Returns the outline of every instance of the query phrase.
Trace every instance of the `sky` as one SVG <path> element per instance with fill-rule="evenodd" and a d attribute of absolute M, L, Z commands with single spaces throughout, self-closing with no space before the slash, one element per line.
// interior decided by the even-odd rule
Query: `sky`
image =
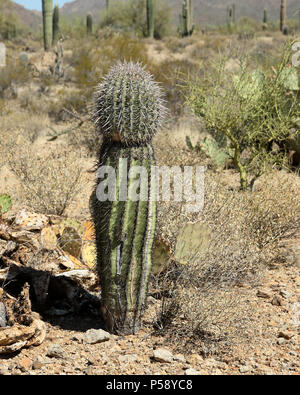
<path fill-rule="evenodd" d="M 42 7 L 42 0 L 13 0 L 14 2 L 19 4 L 23 6 L 28 9 L 33 10 L 37 10 L 41 11 Z M 70 2 L 73 0 L 53 0 L 53 5 L 55 5 L 57 3 L 61 6 L 68 2 Z"/>

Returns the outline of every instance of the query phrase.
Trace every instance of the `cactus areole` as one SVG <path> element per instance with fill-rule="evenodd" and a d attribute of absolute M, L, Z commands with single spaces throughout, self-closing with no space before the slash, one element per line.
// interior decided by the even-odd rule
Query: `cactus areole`
<path fill-rule="evenodd" d="M 161 89 L 148 72 L 139 64 L 124 62 L 113 67 L 96 90 L 94 100 L 93 117 L 96 129 L 103 137 L 99 155 L 96 187 L 91 198 L 91 209 L 96 231 L 97 255 L 97 268 L 101 285 L 102 313 L 108 330 L 120 334 L 134 334 L 140 329 L 142 316 L 145 306 L 152 263 L 151 258 L 156 222 L 156 177 L 152 175 L 155 161 L 152 139 L 161 126 L 165 113 Z M 106 184 L 110 198 L 102 199 Z M 107 169 L 111 169 L 115 177 L 109 177 L 110 173 Z"/>

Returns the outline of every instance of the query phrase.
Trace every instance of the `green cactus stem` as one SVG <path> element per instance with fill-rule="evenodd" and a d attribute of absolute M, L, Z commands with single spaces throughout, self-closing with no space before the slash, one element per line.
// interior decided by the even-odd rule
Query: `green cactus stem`
<path fill-rule="evenodd" d="M 53 1 L 51 0 L 42 0 L 43 23 L 43 27 L 44 47 L 45 51 L 49 51 L 51 47 L 52 41 L 52 33 L 53 35 L 52 28 L 52 17 Z"/>
<path fill-rule="evenodd" d="M 57 3 L 54 8 L 53 15 L 53 35 L 52 44 L 54 47 L 57 43 L 59 38 L 59 7 Z"/>
<path fill-rule="evenodd" d="M 89 35 L 93 33 L 93 18 L 91 14 L 88 14 L 87 17 L 86 21 L 87 27 L 87 34 Z"/>
<path fill-rule="evenodd" d="M 155 20 L 154 22 L 155 17 L 154 16 L 154 0 L 146 0 L 146 4 L 147 22 L 147 36 L 150 38 L 154 38 L 155 24 Z"/>
<path fill-rule="evenodd" d="M 93 114 L 96 130 L 104 137 L 99 154 L 97 185 L 91 197 L 91 209 L 96 231 L 97 265 L 101 285 L 102 311 L 107 328 L 112 332 L 122 334 L 136 333 L 140 329 L 143 312 L 145 308 L 149 279 L 152 265 L 151 258 L 156 222 L 156 178 L 151 170 L 155 164 L 154 150 L 150 141 L 161 126 L 165 113 L 161 89 L 151 76 L 141 65 L 129 62 L 114 66 L 95 92 Z M 106 177 L 105 172 L 100 174 L 99 169 L 113 169 L 113 177 Z M 133 169 L 141 169 L 141 174 L 133 174 Z M 107 199 L 100 198 L 105 190 L 108 195 Z"/>

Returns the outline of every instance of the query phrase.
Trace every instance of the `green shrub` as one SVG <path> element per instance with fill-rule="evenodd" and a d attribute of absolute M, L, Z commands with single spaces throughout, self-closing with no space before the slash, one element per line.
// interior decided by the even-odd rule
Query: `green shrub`
<path fill-rule="evenodd" d="M 289 44 L 284 50 L 281 60 L 273 73 L 264 74 L 260 71 L 251 71 L 245 58 L 242 63 L 240 73 L 232 78 L 226 71 L 224 58 L 212 73 L 203 80 L 198 77 L 188 82 L 189 91 L 187 99 L 196 116 L 204 119 L 207 128 L 214 134 L 223 134 L 227 140 L 227 150 L 230 154 L 235 167 L 240 175 L 241 188 L 245 190 L 250 185 L 270 167 L 279 166 L 281 167 L 287 163 L 287 149 L 285 144 L 294 129 L 295 119 L 299 118 L 299 104 L 298 91 L 291 90 L 296 84 L 296 72 L 288 69 L 291 56 L 291 48 Z M 253 177 L 249 183 L 249 176 L 252 172 Z"/>
<path fill-rule="evenodd" d="M 100 29 L 109 26 L 115 30 L 121 32 L 133 32 L 139 36 L 147 37 L 147 30 L 146 9 L 145 2 L 137 0 L 128 0 L 125 2 L 115 2 L 110 6 L 108 11 L 104 11 L 101 15 L 100 22 Z M 170 34 L 172 29 L 171 24 L 171 10 L 169 6 L 167 6 L 165 1 L 156 2 L 155 11 L 155 22 L 154 37 L 159 39 L 166 35 Z"/>

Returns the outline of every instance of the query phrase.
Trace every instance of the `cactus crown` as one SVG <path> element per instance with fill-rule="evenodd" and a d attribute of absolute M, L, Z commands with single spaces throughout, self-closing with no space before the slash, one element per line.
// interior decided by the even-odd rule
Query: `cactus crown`
<path fill-rule="evenodd" d="M 97 87 L 94 99 L 93 118 L 97 130 L 107 139 L 113 139 L 116 133 L 120 142 L 125 145 L 136 145 L 149 142 L 161 126 L 166 113 L 166 110 L 164 106 L 163 93 L 158 83 L 154 81 L 152 76 L 140 63 L 127 62 L 119 63 L 111 68 L 101 84 Z"/>

